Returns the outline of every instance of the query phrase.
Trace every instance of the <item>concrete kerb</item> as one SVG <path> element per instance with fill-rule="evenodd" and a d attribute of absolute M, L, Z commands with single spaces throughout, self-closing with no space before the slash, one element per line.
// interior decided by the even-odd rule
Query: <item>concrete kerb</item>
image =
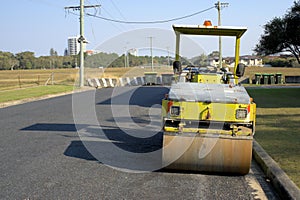
<path fill-rule="evenodd" d="M 296 185 L 286 174 L 278 165 L 265 151 L 254 139 L 253 144 L 253 157 L 260 166 L 266 176 L 271 182 L 277 192 L 282 199 L 291 199 L 296 200 L 300 199 L 300 190 Z"/>

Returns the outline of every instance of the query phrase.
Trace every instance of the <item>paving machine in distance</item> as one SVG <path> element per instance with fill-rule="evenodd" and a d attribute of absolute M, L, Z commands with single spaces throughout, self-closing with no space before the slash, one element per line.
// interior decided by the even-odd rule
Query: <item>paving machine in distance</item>
<path fill-rule="evenodd" d="M 244 175 L 248 173 L 250 168 L 252 156 L 252 143 L 255 130 L 256 109 L 256 105 L 250 97 L 244 87 L 237 83 L 239 79 L 244 73 L 245 66 L 239 63 L 240 38 L 247 29 L 244 27 L 220 26 L 215 26 L 205 23 L 205 25 L 172 25 L 176 35 L 176 58 L 173 64 L 175 75 L 177 81 L 171 85 L 170 91 L 162 101 L 163 139 L 163 153 L 162 158 L 164 167 L 168 169 L 197 171 L 219 173 L 231 173 Z M 235 37 L 235 63 L 233 73 L 223 69 L 213 69 L 190 66 L 182 70 L 180 62 L 180 38 L 181 34 L 191 35 L 228 36 Z"/>

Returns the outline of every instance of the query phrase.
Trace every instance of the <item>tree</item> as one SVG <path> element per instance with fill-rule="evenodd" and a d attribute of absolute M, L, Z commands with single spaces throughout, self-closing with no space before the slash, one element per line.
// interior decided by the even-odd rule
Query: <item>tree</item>
<path fill-rule="evenodd" d="M 50 56 L 58 56 L 57 50 L 56 52 L 52 47 L 50 50 Z"/>
<path fill-rule="evenodd" d="M 296 3 L 296 0 L 291 8 L 286 14 L 286 15 L 281 18 L 280 17 L 276 17 L 267 23 L 264 27 L 264 32 L 254 50 L 257 54 L 263 56 L 283 52 L 290 52 L 297 60 L 300 65 L 300 1 L 298 0 Z"/>
<path fill-rule="evenodd" d="M 35 59 L 36 59 L 34 55 L 34 52 L 33 52 L 25 51 L 27 52 L 23 52 L 16 54 L 16 58 L 18 59 L 20 66 L 21 69 L 30 69 L 35 68 Z"/>
<path fill-rule="evenodd" d="M 214 51 L 212 52 L 207 56 L 211 58 L 218 57 L 219 57 L 219 51 Z"/>
<path fill-rule="evenodd" d="M 0 50 L 0 70 L 5 70 L 9 69 L 13 70 L 15 67 L 19 65 L 19 62 L 12 53 L 8 52 L 1 52 Z"/>
<path fill-rule="evenodd" d="M 207 62 L 208 56 L 203 53 L 199 56 L 193 57 L 194 58 L 190 59 L 191 63 L 195 64 L 193 65 L 206 66 L 207 64 Z"/>

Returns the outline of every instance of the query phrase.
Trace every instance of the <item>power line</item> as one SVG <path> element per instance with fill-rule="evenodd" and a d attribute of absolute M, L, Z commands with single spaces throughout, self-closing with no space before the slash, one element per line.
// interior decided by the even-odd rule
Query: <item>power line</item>
<path fill-rule="evenodd" d="M 147 21 L 131 21 L 117 20 L 109 18 L 99 16 L 90 14 L 88 12 L 86 15 L 97 18 L 104 20 L 118 23 L 131 24 L 152 24 L 165 23 L 169 22 L 176 21 L 188 18 L 202 13 L 212 9 L 216 7 L 214 6 L 209 8 L 208 8 L 204 10 L 199 11 L 185 16 L 169 19 L 165 20 Z"/>
<path fill-rule="evenodd" d="M 124 29 L 127 29 L 123 26 L 125 25 L 120 25 L 120 27 L 119 27 L 113 23 L 111 22 L 110 22 L 112 25 L 113 26 L 118 30 L 122 32 Z M 108 12 L 109 11 L 105 9 L 103 5 L 101 7 L 104 12 L 112 19 L 114 19 L 114 17 Z M 123 17 L 125 21 L 126 20 L 119 9 L 115 6 L 117 5 L 114 5 L 114 6 Z M 96 0 L 97 4 L 100 5 L 100 4 L 99 0 Z M 96 13 L 94 14 L 96 17 L 97 12 L 96 10 Z M 88 15 L 86 12 L 85 15 Z M 86 1 L 89 2 L 89 0 Z M 72 14 L 74 14 L 73 12 Z"/>
<path fill-rule="evenodd" d="M 120 10 L 114 2 L 113 0 L 109 1 L 112 3 L 113 7 L 117 10 L 121 17 L 125 20 L 127 20 L 124 16 Z"/>
<path fill-rule="evenodd" d="M 112 19 L 113 19 L 113 16 L 103 7 L 102 6 L 103 11 L 107 13 L 108 16 Z M 122 31 L 122 29 L 115 24 L 110 21 L 110 23 L 120 31 Z M 124 30 L 124 26 L 126 25 L 121 25 L 120 23 L 120 25 Z"/>

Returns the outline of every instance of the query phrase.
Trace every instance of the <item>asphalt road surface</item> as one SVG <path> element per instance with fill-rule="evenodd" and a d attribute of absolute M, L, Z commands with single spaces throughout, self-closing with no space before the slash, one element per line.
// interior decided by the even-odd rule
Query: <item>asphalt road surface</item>
<path fill-rule="evenodd" d="M 116 89 L 111 88 L 85 92 L 38 101 L 0 109 L 0 199 L 277 199 L 272 189 L 262 173 L 253 161 L 249 175 L 243 176 L 168 171 L 161 169 L 161 156 L 162 134 L 159 130 L 160 124 L 160 103 L 164 94 L 168 92 L 168 88 L 160 87 L 125 87 Z"/>

